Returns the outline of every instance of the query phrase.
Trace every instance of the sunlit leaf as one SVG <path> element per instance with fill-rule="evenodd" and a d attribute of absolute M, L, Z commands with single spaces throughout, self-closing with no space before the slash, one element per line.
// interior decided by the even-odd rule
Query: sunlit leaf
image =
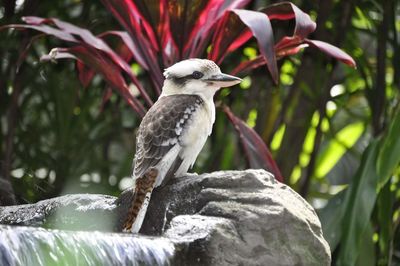
<path fill-rule="evenodd" d="M 361 123 L 354 123 L 347 126 L 341 130 L 337 134 L 336 132 L 335 138 L 331 140 L 327 146 L 322 152 L 319 156 L 317 160 L 317 167 L 315 173 L 316 177 L 323 177 L 331 170 L 347 151 L 350 148 L 355 144 L 362 134 L 364 130 L 364 124 L 360 122 Z"/>
<path fill-rule="evenodd" d="M 281 125 L 277 131 L 275 133 L 273 137 L 270 145 L 272 150 L 278 150 L 282 142 L 286 127 L 284 126 L 286 125 Z"/>

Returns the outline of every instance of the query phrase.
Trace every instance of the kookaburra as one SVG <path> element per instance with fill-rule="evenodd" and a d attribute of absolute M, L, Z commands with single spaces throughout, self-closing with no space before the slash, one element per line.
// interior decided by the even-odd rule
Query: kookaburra
<path fill-rule="evenodd" d="M 240 78 L 222 73 L 220 69 L 213 61 L 201 59 L 188 59 L 177 63 L 166 69 L 164 73 L 165 80 L 163 85 L 162 92 L 155 104 L 151 107 L 141 122 L 137 135 L 133 175 L 135 182 L 134 198 L 124 225 L 124 231 L 138 232 L 141 227 L 153 189 L 165 183 L 169 178 L 174 176 L 179 177 L 186 173 L 188 169 L 192 167 L 207 138 L 211 134 L 213 124 L 215 120 L 215 107 L 213 99 L 214 94 L 222 87 L 229 87 L 241 82 Z"/>

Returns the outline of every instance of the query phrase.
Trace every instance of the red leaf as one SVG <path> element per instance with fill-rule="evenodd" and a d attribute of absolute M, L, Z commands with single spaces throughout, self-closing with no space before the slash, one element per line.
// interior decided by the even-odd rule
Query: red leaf
<path fill-rule="evenodd" d="M 156 84 L 156 88 L 160 91 L 163 81 L 163 77 L 157 56 L 159 49 L 156 37 L 153 30 L 148 21 L 140 12 L 134 1 L 126 0 L 102 0 L 103 4 L 128 32 L 133 42 L 138 49 L 138 52 L 146 63 L 142 66 L 148 69 L 152 77 L 153 82 Z M 135 84 L 140 90 L 140 85 Z"/>
<path fill-rule="evenodd" d="M 279 3 L 268 7 L 263 10 L 271 20 L 274 19 L 282 20 L 295 19 L 296 24 L 293 36 L 291 37 L 284 37 L 274 46 L 278 57 L 282 57 L 288 55 L 292 55 L 297 53 L 308 44 L 318 48 L 327 54 L 343 62 L 350 66 L 355 67 L 356 65 L 352 57 L 338 48 L 325 42 L 314 40 L 309 40 L 305 38 L 316 29 L 316 24 L 311 20 L 310 16 L 302 11 L 292 3 L 287 2 L 285 3 Z"/>
<path fill-rule="evenodd" d="M 117 66 L 111 61 L 106 57 L 102 56 L 100 51 L 92 50 L 86 48 L 82 46 L 76 46 L 71 48 L 57 48 L 57 50 L 53 49 L 50 55 L 51 58 L 58 58 L 51 55 L 52 53 L 63 54 L 69 53 L 75 56 L 81 60 L 87 65 L 89 65 L 95 70 L 103 75 L 108 83 L 114 88 L 119 90 L 123 90 L 123 88 L 127 87 L 126 83 L 121 74 Z"/>
<path fill-rule="evenodd" d="M 103 38 L 107 36 L 115 36 L 119 37 L 122 41 L 123 46 L 117 49 L 118 53 L 124 61 L 129 62 L 132 56 L 133 56 L 138 64 L 144 69 L 153 74 L 151 80 L 158 95 L 161 93 L 161 85 L 163 81 L 163 78 L 158 66 L 154 68 L 150 69 L 139 48 L 133 41 L 129 34 L 125 32 L 119 31 L 108 31 L 97 35 Z M 127 54 L 125 50 L 130 50 Z M 131 56 L 126 56 L 130 54 Z"/>
<path fill-rule="evenodd" d="M 81 44 L 86 47 L 87 50 L 99 55 L 103 55 L 94 50 L 97 50 L 103 52 L 123 71 L 125 72 L 130 79 L 136 86 L 149 107 L 154 103 L 152 101 L 137 79 L 133 74 L 128 64 L 105 43 L 102 39 L 95 36 L 89 31 L 87 29 L 81 28 L 69 23 L 54 18 L 52 19 L 44 19 L 36 17 L 22 17 L 27 23 L 31 22 L 35 24 L 35 26 L 27 25 L 11 25 L 15 27 L 33 29 L 49 34 L 53 35 L 63 40 Z M 55 25 L 58 29 L 47 26 L 49 25 L 39 23 L 47 23 Z M 105 78 L 112 78 L 112 76 L 105 72 L 103 72 Z M 75 38 L 74 36 L 79 36 L 79 38 Z M 112 83 L 115 81 L 111 80 L 109 81 Z"/>
<path fill-rule="evenodd" d="M 177 61 L 178 55 L 178 48 L 173 40 L 171 30 L 171 26 L 169 22 L 169 15 L 168 8 L 169 0 L 138 0 L 134 2 L 137 8 L 142 16 L 143 20 L 147 21 L 150 26 L 155 34 L 159 47 L 161 51 L 160 55 L 161 55 L 163 62 L 163 66 L 168 66 Z"/>
<path fill-rule="evenodd" d="M 283 50 L 289 49 L 297 46 L 303 43 L 304 40 L 299 37 L 295 36 L 289 37 L 290 36 L 285 36 L 275 45 L 275 49 L 277 53 L 280 53 L 282 49 Z"/>
<path fill-rule="evenodd" d="M 274 48 L 274 38 L 271 24 L 267 16 L 260 12 L 251 11 L 245 10 L 237 10 L 233 10 L 240 18 L 245 25 L 252 31 L 253 35 L 257 40 L 260 51 L 266 61 L 269 71 L 275 83 L 278 83 L 278 71 Z"/>
<path fill-rule="evenodd" d="M 158 51 L 159 49 L 156 38 L 155 33 L 149 22 L 149 17 L 144 17 L 140 11 L 136 2 L 139 1 L 123 0 L 103 0 L 102 2 L 106 7 L 116 18 L 126 30 L 130 33 L 132 37 L 139 35 L 141 36 L 141 41 L 146 41 L 147 48 L 151 48 L 153 50 Z"/>
<path fill-rule="evenodd" d="M 90 68 L 86 65 L 80 61 L 78 60 L 76 65 L 77 67 L 79 79 L 84 88 L 86 88 L 89 84 L 93 78 L 95 74 L 95 71 Z"/>
<path fill-rule="evenodd" d="M 119 68 L 114 62 L 107 57 L 103 55 L 101 51 L 93 49 L 88 48 L 83 46 L 77 46 L 69 48 L 57 48 L 52 50 L 49 55 L 42 56 L 41 60 L 52 60 L 64 58 L 77 58 L 103 76 L 106 82 L 113 88 L 123 96 L 123 97 L 132 108 L 136 112 L 141 116 L 144 116 L 145 110 L 141 103 L 132 95 L 131 95 Z"/>
<path fill-rule="evenodd" d="M 135 50 L 134 45 L 126 32 L 118 31 L 108 31 L 98 35 L 98 37 L 104 38 L 107 36 L 116 36 L 122 39 L 122 43 L 116 50 L 118 54 L 124 61 L 128 62 L 132 57 Z M 87 87 L 95 75 L 95 71 L 80 61 L 78 60 L 76 65 L 78 71 L 79 79 L 84 87 Z"/>
<path fill-rule="evenodd" d="M 341 49 L 330 44 L 322 41 L 305 39 L 305 43 L 309 44 L 312 46 L 316 47 L 325 53 L 339 60 L 352 67 L 356 67 L 356 64 L 353 58 Z"/>
<path fill-rule="evenodd" d="M 270 20 L 276 19 L 279 20 L 286 20 L 295 19 L 296 24 L 293 36 L 297 36 L 303 39 L 307 37 L 310 33 L 315 31 L 316 27 L 316 22 L 312 21 L 309 15 L 305 13 L 301 10 L 295 5 L 291 3 L 287 2 L 282 2 L 269 6 L 261 11 L 266 13 Z"/>
<path fill-rule="evenodd" d="M 315 30 L 316 26 L 315 22 L 312 21 L 308 14 L 305 13 L 293 4 L 288 2 L 283 2 L 281 3 L 275 4 L 261 10 L 263 12 L 267 15 L 269 19 L 286 20 L 295 19 L 296 24 L 293 36 L 289 37 L 287 36 L 282 38 L 275 46 L 274 51 L 278 59 L 284 56 L 295 54 L 305 47 L 304 39 L 307 35 Z M 264 58 L 257 57 L 256 59 L 250 60 L 243 62 L 232 71 L 231 74 L 236 74 L 239 72 L 245 72 L 263 65 L 270 62 Z M 273 66 L 268 66 L 270 70 L 273 69 Z"/>
<path fill-rule="evenodd" d="M 133 1 L 131 0 L 127 0 L 129 6 L 132 6 L 131 12 L 136 12 L 135 17 L 139 18 L 135 23 L 144 23 L 145 25 L 144 27 L 146 31 L 151 31 L 151 33 L 149 32 L 152 36 L 151 38 L 154 45 L 158 46 L 156 39 L 164 34 L 163 28 L 159 26 L 165 18 L 166 12 L 166 0 L 137 0 Z"/>
<path fill-rule="evenodd" d="M 264 142 L 258 134 L 252 129 L 247 126 L 245 122 L 235 116 L 227 106 L 224 106 L 224 111 L 227 115 L 229 119 L 238 133 L 241 141 L 242 146 L 245 152 L 246 156 L 251 168 L 255 169 L 260 168 L 265 169 L 271 171 L 280 182 L 285 181 L 279 169 L 270 152 Z"/>
<path fill-rule="evenodd" d="M 293 36 L 290 37 L 288 36 L 283 37 L 275 46 L 275 50 L 278 58 L 288 55 L 292 55 L 298 53 L 304 46 L 304 39 L 311 33 L 316 30 L 316 23 L 312 21 L 309 15 L 305 13 L 292 3 L 286 2 L 282 2 L 270 6 L 262 10 L 262 11 L 266 13 L 271 20 L 275 19 L 280 20 L 287 20 L 294 19 L 296 24 L 295 25 Z"/>
<path fill-rule="evenodd" d="M 208 59 L 212 60 L 218 64 L 222 61 L 227 52 L 229 47 L 234 41 L 245 29 L 244 25 L 236 15 L 231 15 L 228 11 L 220 20 L 218 23 L 214 33 L 211 50 L 208 55 Z"/>
<path fill-rule="evenodd" d="M 101 110 L 101 113 L 103 111 L 106 103 L 108 102 L 112 95 L 112 89 L 108 87 L 109 88 L 106 88 L 103 94 L 100 110 Z"/>
<path fill-rule="evenodd" d="M 9 24 L 4 26 L 0 27 L 0 31 L 7 28 L 22 29 L 31 29 L 39 31 L 48 35 L 51 35 L 56 37 L 61 40 L 67 41 L 69 42 L 78 43 L 78 40 L 76 39 L 70 34 L 46 25 L 35 26 L 33 25 L 10 24 Z"/>
<path fill-rule="evenodd" d="M 251 31 L 247 29 L 246 28 L 235 41 L 229 45 L 226 51 L 226 53 L 234 52 L 235 51 L 240 47 L 252 37 L 253 37 L 253 35 Z"/>
<path fill-rule="evenodd" d="M 170 28 L 172 36 L 174 42 L 178 48 L 179 54 L 178 60 L 182 60 L 184 57 L 183 52 L 192 30 L 201 14 L 202 10 L 206 9 L 207 1 L 200 1 L 182 0 L 180 1 L 168 1 L 168 8 L 169 22 L 172 27 Z"/>
<path fill-rule="evenodd" d="M 294 46 L 292 46 L 286 47 L 282 49 L 277 50 L 276 54 L 276 58 L 279 59 L 280 59 L 283 57 L 296 54 L 300 52 L 303 49 L 309 46 L 305 43 L 297 45 L 296 43 Z"/>
<path fill-rule="evenodd" d="M 265 64 L 266 64 L 265 60 L 263 56 L 257 56 L 257 57 L 251 60 L 248 60 L 241 63 L 236 67 L 235 67 L 233 71 L 231 71 L 231 75 L 236 75 L 239 73 L 246 72 L 259 67 Z"/>
<path fill-rule="evenodd" d="M 116 36 L 119 37 L 129 50 L 132 54 L 138 64 L 142 66 L 144 69 L 148 70 L 149 68 L 143 57 L 142 53 L 139 50 L 139 49 L 126 32 L 120 31 L 108 31 L 100 34 L 98 37 L 104 37 L 110 35 Z"/>
<path fill-rule="evenodd" d="M 210 39 L 212 30 L 218 21 L 224 14 L 226 12 L 235 9 L 241 8 L 248 4 L 251 0 L 210 0 L 207 5 L 202 11 L 195 24 L 192 30 L 184 50 L 184 54 L 188 57 L 200 57 L 204 50 L 206 45 L 206 41 Z"/>
<path fill-rule="evenodd" d="M 220 63 L 228 52 L 233 50 L 239 47 L 247 41 L 253 36 L 256 38 L 261 54 L 266 62 L 269 71 L 273 79 L 277 84 L 278 80 L 278 72 L 275 55 L 274 46 L 274 39 L 271 25 L 269 19 L 264 13 L 253 11 L 235 9 L 230 12 L 227 12 L 218 24 L 217 29 L 214 34 L 213 45 L 212 49 L 209 55 L 210 59 Z"/>

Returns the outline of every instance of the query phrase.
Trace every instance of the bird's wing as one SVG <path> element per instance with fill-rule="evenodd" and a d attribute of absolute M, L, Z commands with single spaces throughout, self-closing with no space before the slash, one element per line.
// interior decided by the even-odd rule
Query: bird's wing
<path fill-rule="evenodd" d="M 185 128 L 190 123 L 194 113 L 204 103 L 201 97 L 196 95 L 182 95 L 173 95 L 161 97 L 149 110 L 143 119 L 139 128 L 137 136 L 136 151 L 133 174 L 135 178 L 139 178 L 149 169 L 156 166 L 171 149 L 177 145 L 180 145 L 182 133 L 184 135 Z"/>

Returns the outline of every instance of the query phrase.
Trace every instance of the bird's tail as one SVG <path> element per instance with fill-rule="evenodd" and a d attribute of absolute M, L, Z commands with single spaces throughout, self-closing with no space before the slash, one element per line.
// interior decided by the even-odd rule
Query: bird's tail
<path fill-rule="evenodd" d="M 152 168 L 147 171 L 142 177 L 136 179 L 136 185 L 132 203 L 130 208 L 128 212 L 127 218 L 123 226 L 123 230 L 132 232 L 137 233 L 141 227 L 147 208 L 150 198 L 158 173 L 156 169 Z"/>

